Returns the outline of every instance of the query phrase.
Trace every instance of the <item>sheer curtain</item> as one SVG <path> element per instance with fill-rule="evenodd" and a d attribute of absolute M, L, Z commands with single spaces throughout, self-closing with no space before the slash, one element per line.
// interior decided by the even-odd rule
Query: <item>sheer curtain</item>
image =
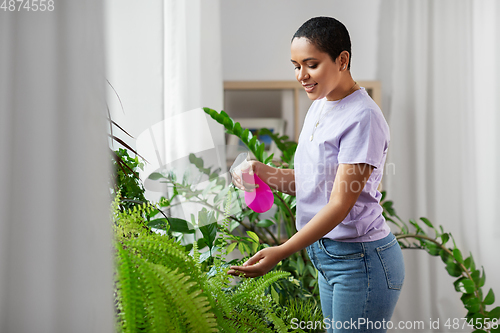
<path fill-rule="evenodd" d="M 209 107 L 220 112 L 223 104 L 223 86 L 221 52 L 220 7 L 219 0 L 168 0 L 164 2 L 163 77 L 164 121 L 151 126 L 138 137 L 137 146 L 141 155 L 151 162 L 142 174 L 147 189 L 161 193 L 166 191 L 159 183 L 146 179 L 151 172 L 167 169 L 177 171 L 181 174 L 190 166 L 188 157 L 191 152 L 204 159 L 204 165 L 225 170 L 224 132 L 222 127 L 202 111 L 202 107 Z M 196 214 L 197 209 L 188 209 L 189 204 L 183 204 L 181 209 L 176 209 L 177 217 L 189 217 L 190 213 Z"/>
<path fill-rule="evenodd" d="M 496 207 L 500 204 L 498 190 L 500 183 L 497 170 L 500 166 L 500 139 L 496 130 L 500 124 L 498 95 L 500 80 L 498 61 L 500 48 L 499 34 L 500 6 L 496 1 L 437 1 L 381 0 L 380 23 L 379 76 L 383 80 L 384 105 L 391 128 L 391 147 L 387 162 L 395 165 L 395 172 L 386 174 L 385 184 L 389 199 L 393 200 L 399 215 L 406 220 L 424 216 L 451 233 L 465 256 L 472 252 L 478 266 L 484 266 L 487 276 L 485 292 L 491 287 L 499 288 L 493 284 L 500 279 L 500 268 L 495 257 L 499 250 L 500 231 Z M 428 331 L 430 319 L 441 321 L 441 330 L 446 319 L 463 317 L 466 313 L 452 283 L 454 279 L 446 272 L 440 259 L 419 251 L 406 250 L 405 255 L 407 278 L 393 320 L 423 320 Z"/>
<path fill-rule="evenodd" d="M 102 3 L 96 0 L 73 2 L 54 1 L 54 11 L 0 11 L 0 285 L 0 332 L 66 333 L 71 332 L 113 332 L 112 273 L 109 210 L 108 164 L 106 129 L 104 58 L 102 32 Z"/>

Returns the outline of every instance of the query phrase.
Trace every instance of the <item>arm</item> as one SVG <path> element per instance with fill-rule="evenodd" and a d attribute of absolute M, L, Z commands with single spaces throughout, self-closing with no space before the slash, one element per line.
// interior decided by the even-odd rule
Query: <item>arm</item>
<path fill-rule="evenodd" d="M 255 173 L 260 179 L 266 183 L 272 188 L 281 192 L 291 195 L 295 196 L 295 178 L 293 169 L 280 169 L 272 167 L 260 162 L 256 161 L 250 161 L 249 163 L 252 168 L 249 174 Z M 251 186 L 244 184 L 239 176 L 235 174 L 232 174 L 233 182 L 235 186 L 243 190 L 251 190 Z"/>
<path fill-rule="evenodd" d="M 371 174 L 373 167 L 366 164 L 341 164 L 338 169 L 336 177 L 328 204 L 321 209 L 303 228 L 282 245 L 277 246 L 264 249 L 258 252 L 242 266 L 232 266 L 228 274 L 237 275 L 243 273 L 248 277 L 255 277 L 263 275 L 273 268 L 278 262 L 296 252 L 312 244 L 334 228 L 343 221 L 354 205 Z"/>

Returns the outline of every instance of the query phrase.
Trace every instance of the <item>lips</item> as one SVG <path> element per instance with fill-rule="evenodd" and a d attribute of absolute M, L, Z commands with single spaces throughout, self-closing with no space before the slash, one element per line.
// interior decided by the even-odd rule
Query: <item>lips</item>
<path fill-rule="evenodd" d="M 304 88 L 307 93 L 311 93 L 314 89 L 316 87 L 317 83 L 312 83 L 314 84 L 302 84 Z"/>

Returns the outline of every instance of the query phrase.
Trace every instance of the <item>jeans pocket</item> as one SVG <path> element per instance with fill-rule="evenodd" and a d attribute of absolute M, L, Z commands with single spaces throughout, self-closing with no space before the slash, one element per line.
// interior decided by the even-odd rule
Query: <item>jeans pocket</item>
<path fill-rule="evenodd" d="M 359 243 L 338 242 L 325 238 L 319 239 L 319 244 L 324 253 L 328 256 L 333 259 L 340 260 L 346 260 L 359 259 L 364 258 L 364 253 L 362 245 Z"/>
<path fill-rule="evenodd" d="M 376 248 L 377 253 L 381 261 L 386 277 L 389 288 L 399 290 L 401 289 L 404 281 L 405 275 L 404 261 L 402 251 L 396 238 L 395 237 L 392 241 L 385 245 Z"/>

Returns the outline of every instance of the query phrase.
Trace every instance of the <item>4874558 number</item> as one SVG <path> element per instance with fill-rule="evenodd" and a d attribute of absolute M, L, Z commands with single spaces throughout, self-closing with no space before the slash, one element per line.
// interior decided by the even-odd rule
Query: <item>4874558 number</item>
<path fill-rule="evenodd" d="M 13 12 L 16 11 L 20 12 L 21 11 L 55 11 L 55 4 L 54 0 L 3 0 L 0 6 L 0 10 Z"/>

